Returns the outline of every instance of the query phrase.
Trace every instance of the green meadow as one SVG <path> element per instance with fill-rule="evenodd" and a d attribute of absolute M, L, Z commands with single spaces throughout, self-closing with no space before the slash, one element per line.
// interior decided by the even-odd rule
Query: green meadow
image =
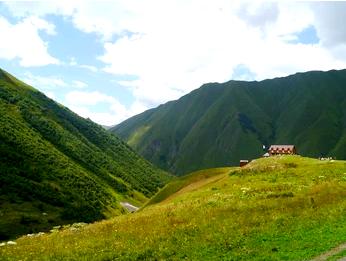
<path fill-rule="evenodd" d="M 205 170 L 174 180 L 163 188 L 137 213 L 124 215 L 77 228 L 70 227 L 35 237 L 24 236 L 16 240 L 17 245 L 8 245 L 0 247 L 1 260 L 179 260 L 183 259 L 190 260 L 309 260 L 341 244 L 346 242 L 346 161 L 324 161 L 296 156 L 278 156 L 269 158 L 255 160 L 243 168 L 222 168 Z M 329 259 L 334 260 L 346 255 L 344 251 Z"/>

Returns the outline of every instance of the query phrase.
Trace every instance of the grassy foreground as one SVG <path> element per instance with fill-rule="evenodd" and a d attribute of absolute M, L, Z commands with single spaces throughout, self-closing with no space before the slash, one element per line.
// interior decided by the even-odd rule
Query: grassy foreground
<path fill-rule="evenodd" d="M 201 171 L 186 178 L 183 185 L 177 181 L 175 186 L 167 185 L 158 195 L 153 204 L 134 214 L 125 215 L 113 219 L 95 223 L 78 229 L 66 229 L 65 231 L 33 237 L 23 237 L 17 240 L 17 244 L 0 247 L 1 260 L 178 260 L 182 259 L 197 260 L 308 260 L 346 241 L 346 161 L 321 161 L 295 156 L 288 156 L 256 160 L 244 168 L 227 168 Z"/>

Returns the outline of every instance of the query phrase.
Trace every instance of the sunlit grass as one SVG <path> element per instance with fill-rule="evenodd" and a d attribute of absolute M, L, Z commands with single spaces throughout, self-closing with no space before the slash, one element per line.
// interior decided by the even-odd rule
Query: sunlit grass
<path fill-rule="evenodd" d="M 241 169 L 237 168 L 227 168 L 202 171 L 176 181 L 162 190 L 155 200 L 157 204 L 149 205 L 140 212 L 122 216 L 83 227 L 78 230 L 67 230 L 34 238 L 23 237 L 17 240 L 17 245 L 0 247 L 0 256 L 5 260 L 141 260 L 168 259 L 179 260 L 185 258 L 192 260 L 307 260 L 346 241 L 346 161 L 325 162 L 293 156 L 291 157 L 278 157 L 258 160 Z"/>

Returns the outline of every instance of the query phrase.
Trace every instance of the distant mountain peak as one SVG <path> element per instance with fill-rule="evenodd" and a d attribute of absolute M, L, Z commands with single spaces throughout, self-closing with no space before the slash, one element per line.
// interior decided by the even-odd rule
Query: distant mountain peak
<path fill-rule="evenodd" d="M 314 71 L 293 74 L 289 76 L 260 81 L 231 81 L 224 83 L 214 83 L 206 84 L 179 99 L 137 115 L 115 126 L 111 131 L 117 134 L 130 144 L 133 148 L 150 161 L 160 167 L 180 175 L 199 169 L 239 164 L 239 160 L 256 158 L 262 156 L 262 144 L 295 144 L 300 154 L 313 157 L 331 156 L 341 159 L 346 158 L 346 91 L 346 70 L 331 70 L 326 72 Z M 150 130 L 144 127 L 150 125 Z"/>

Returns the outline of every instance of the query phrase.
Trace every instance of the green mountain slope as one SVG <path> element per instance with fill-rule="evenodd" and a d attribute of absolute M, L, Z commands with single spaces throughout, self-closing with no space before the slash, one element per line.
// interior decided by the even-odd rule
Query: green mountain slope
<path fill-rule="evenodd" d="M 17 245 L 7 245 L 0 248 L 0 254 L 3 260 L 183 260 L 309 260 L 341 244 L 346 242 L 346 161 L 323 161 L 295 156 L 258 159 L 243 168 L 223 168 L 204 170 L 175 180 L 168 184 L 153 198 L 153 202 L 139 212 L 92 224 L 79 229 L 68 228 L 60 232 L 33 237 L 26 236 L 16 240 Z"/>
<path fill-rule="evenodd" d="M 298 73 L 291 76 L 258 82 L 231 81 L 222 84 L 214 83 L 207 84 L 176 101 L 170 102 L 133 117 L 114 127 L 111 131 L 115 132 L 137 151 L 147 159 L 163 169 L 169 170 L 179 175 L 198 169 L 238 164 L 240 159 L 256 158 L 262 154 L 262 144 L 297 144 L 299 154 L 315 157 L 323 155 L 336 157 L 340 159 L 346 159 L 346 70 L 339 71 Z"/>
<path fill-rule="evenodd" d="M 80 221 L 88 222 L 119 213 L 123 210 L 119 204 L 119 200 L 127 200 L 139 204 L 156 192 L 170 178 L 166 173 L 156 168 L 139 156 L 116 136 L 109 133 L 100 126 L 89 120 L 85 120 L 64 107 L 51 100 L 33 88 L 21 82 L 5 72 L 0 70 L 0 212 L 0 239 L 5 239 L 20 234 L 43 230 L 58 224 Z"/>

